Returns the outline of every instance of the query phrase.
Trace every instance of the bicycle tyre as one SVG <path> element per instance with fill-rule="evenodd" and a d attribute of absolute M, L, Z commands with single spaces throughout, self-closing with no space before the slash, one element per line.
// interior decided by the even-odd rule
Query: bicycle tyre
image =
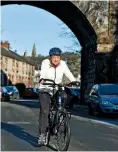
<path fill-rule="evenodd" d="M 60 122 L 60 116 L 64 116 L 64 129 L 66 130 L 67 134 L 66 135 L 67 137 L 65 145 L 62 149 L 62 147 L 60 147 L 59 142 L 60 140 L 58 138 L 59 134 L 60 136 L 59 129 L 58 127 L 57 135 L 57 147 L 59 151 L 67 151 L 69 147 L 71 134 L 70 120 L 69 115 L 68 117 L 68 113 L 64 112 L 58 112 L 57 118 L 58 120 L 58 124 L 60 124 L 59 120 Z M 57 126 L 59 127 L 61 126 Z"/>

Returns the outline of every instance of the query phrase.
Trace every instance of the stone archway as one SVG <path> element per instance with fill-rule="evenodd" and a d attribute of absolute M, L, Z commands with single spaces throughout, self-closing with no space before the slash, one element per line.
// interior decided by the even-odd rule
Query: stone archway
<path fill-rule="evenodd" d="M 28 1 L 17 1 L 19 2 L 13 1 L 3 1 L 2 0 L 1 5 L 18 4 L 24 4 L 33 6 L 44 9 L 53 14 L 63 21 L 64 23 L 68 25 L 68 26 L 73 32 L 76 36 L 80 43 L 82 47 L 81 64 L 81 100 L 83 103 L 83 98 L 86 93 L 88 93 L 88 89 L 93 85 L 95 77 L 95 52 L 97 48 L 97 37 L 95 32 L 93 28 L 89 22 L 84 14 L 70 1 Z"/>

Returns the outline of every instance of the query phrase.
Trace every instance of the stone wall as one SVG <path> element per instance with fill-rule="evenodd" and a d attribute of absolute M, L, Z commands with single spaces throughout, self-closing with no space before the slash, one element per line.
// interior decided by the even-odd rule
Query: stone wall
<path fill-rule="evenodd" d="M 108 52 L 113 50 L 114 46 L 118 40 L 118 33 L 116 32 L 117 22 L 118 24 L 116 13 L 117 15 L 118 9 L 118 1 L 112 1 L 108 0 L 110 1 L 73 1 L 73 2 L 83 13 L 87 18 L 93 27 L 98 36 L 97 47 L 98 52 Z"/>

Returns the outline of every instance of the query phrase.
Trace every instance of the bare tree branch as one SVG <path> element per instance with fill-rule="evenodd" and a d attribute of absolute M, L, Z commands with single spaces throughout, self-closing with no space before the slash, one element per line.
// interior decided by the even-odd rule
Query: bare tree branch
<path fill-rule="evenodd" d="M 60 24 L 62 30 L 60 34 L 59 32 L 59 36 L 62 38 L 72 39 L 70 40 L 72 40 L 72 44 L 69 46 L 65 46 L 65 48 L 72 51 L 77 53 L 81 53 L 81 46 L 78 40 L 75 35 L 68 27 L 63 24 Z"/>

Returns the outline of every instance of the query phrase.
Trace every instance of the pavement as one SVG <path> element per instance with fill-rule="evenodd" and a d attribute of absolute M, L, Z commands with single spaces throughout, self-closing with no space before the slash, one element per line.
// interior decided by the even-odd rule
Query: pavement
<path fill-rule="evenodd" d="M 112 127 L 113 126 L 118 127 L 118 116 L 111 116 L 109 115 L 103 116 L 100 118 L 96 116 L 92 116 L 88 115 L 88 107 L 85 105 L 80 105 L 78 104 L 74 105 L 73 111 L 74 109 L 75 113 L 78 113 L 78 111 L 84 112 L 81 114 L 81 117 L 84 117 L 83 120 L 95 123 L 99 123 L 107 125 L 110 125 Z"/>

